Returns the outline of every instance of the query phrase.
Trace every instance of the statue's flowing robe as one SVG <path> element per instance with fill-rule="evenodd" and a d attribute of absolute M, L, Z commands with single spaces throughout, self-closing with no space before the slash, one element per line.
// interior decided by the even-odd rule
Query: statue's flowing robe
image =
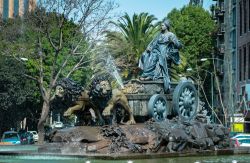
<path fill-rule="evenodd" d="M 180 64 L 180 59 L 178 49 L 180 49 L 182 45 L 175 35 L 171 32 L 166 32 L 168 33 L 159 33 L 150 43 L 146 49 L 150 49 L 150 51 L 145 51 L 142 55 L 139 61 L 139 66 L 143 71 L 142 77 L 146 78 L 147 77 L 148 77 L 153 80 L 158 80 L 159 78 L 163 78 L 165 91 L 167 91 L 169 88 L 170 79 L 168 71 L 168 67 L 167 63 L 171 63 L 168 61 L 174 61 L 174 63 L 179 64 Z"/>

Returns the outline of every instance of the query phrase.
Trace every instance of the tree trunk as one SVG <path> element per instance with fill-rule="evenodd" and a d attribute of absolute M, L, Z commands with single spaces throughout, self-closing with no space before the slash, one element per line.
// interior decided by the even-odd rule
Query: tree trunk
<path fill-rule="evenodd" d="M 48 100 L 46 100 L 48 101 L 44 100 L 42 108 L 42 113 L 38 123 L 37 129 L 38 127 L 38 135 L 39 137 L 38 144 L 42 144 L 44 143 L 45 133 L 44 124 L 46 121 L 47 116 L 48 118 L 49 108 L 50 107 L 49 104 Z"/>

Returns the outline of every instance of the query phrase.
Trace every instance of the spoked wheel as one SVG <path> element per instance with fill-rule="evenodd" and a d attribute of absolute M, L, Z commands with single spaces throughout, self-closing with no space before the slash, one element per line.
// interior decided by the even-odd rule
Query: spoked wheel
<path fill-rule="evenodd" d="M 188 81 L 181 81 L 177 86 L 174 91 L 173 96 L 173 110 L 175 114 L 177 114 L 182 121 L 189 121 L 195 117 L 197 113 L 198 101 L 198 96 L 197 91 L 193 83 L 192 83 Z"/>
<path fill-rule="evenodd" d="M 160 94 L 157 94 L 153 95 L 150 99 L 148 103 L 148 109 L 149 115 L 155 119 L 155 120 L 159 122 L 160 121 L 161 121 L 165 120 L 169 112 L 169 107 L 165 96 Z"/>

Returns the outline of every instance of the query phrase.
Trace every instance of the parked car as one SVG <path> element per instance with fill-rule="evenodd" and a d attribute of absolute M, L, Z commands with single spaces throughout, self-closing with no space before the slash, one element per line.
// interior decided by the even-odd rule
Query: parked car
<path fill-rule="evenodd" d="M 238 134 L 232 137 L 232 139 L 238 138 L 236 139 L 241 138 L 249 138 L 250 140 L 250 134 L 247 134 L 242 133 Z"/>
<path fill-rule="evenodd" d="M 28 144 L 34 144 L 34 140 L 33 135 L 32 133 L 28 131 L 27 133 L 26 131 L 26 135 L 28 142 Z"/>
<path fill-rule="evenodd" d="M 20 136 L 21 142 L 22 145 L 27 144 L 28 144 L 28 139 L 26 134 L 26 130 L 21 129 L 21 130 L 18 131 L 18 135 Z"/>
<path fill-rule="evenodd" d="M 250 147 L 250 138 L 237 138 L 233 139 L 231 138 L 230 140 L 233 146 L 236 147 Z"/>
<path fill-rule="evenodd" d="M 28 131 L 31 132 L 33 134 L 33 138 L 36 143 L 38 140 L 38 135 L 37 131 Z"/>
<path fill-rule="evenodd" d="M 54 123 L 54 128 L 58 128 L 59 129 L 64 127 L 64 124 L 61 122 L 58 121 Z"/>
<path fill-rule="evenodd" d="M 250 134 L 238 134 L 234 136 L 231 138 L 230 137 L 231 144 L 235 147 L 250 147 Z"/>
<path fill-rule="evenodd" d="M 18 133 L 14 131 L 7 131 L 3 133 L 2 137 L 1 142 L 9 143 L 17 145 L 17 144 L 21 144 L 21 139 Z"/>

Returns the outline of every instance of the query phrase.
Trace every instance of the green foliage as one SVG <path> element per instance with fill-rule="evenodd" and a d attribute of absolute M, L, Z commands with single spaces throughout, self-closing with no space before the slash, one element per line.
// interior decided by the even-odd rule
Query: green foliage
<path fill-rule="evenodd" d="M 0 34 L 2 42 L 0 46 L 3 55 L 10 55 L 19 58 L 23 57 L 29 59 L 26 62 L 26 67 L 28 70 L 28 74 L 38 79 L 40 74 L 39 73 L 41 66 L 43 70 L 43 77 L 45 88 L 49 86 L 51 75 L 53 76 L 52 71 L 52 67 L 55 66 L 55 72 L 59 71 L 62 65 L 65 60 L 69 55 L 71 53 L 72 47 L 76 46 L 79 41 L 82 37 L 82 33 L 80 27 L 73 22 L 56 13 L 46 13 L 42 10 L 37 10 L 36 12 L 32 13 L 23 19 L 19 18 L 12 20 L 7 20 L 4 25 Z M 62 72 L 59 77 L 65 77 L 76 63 L 78 62 L 81 56 L 77 55 L 72 55 L 68 60 L 68 64 L 64 68 Z M 88 64 L 84 64 L 84 70 L 80 70 L 71 76 L 79 81 L 85 81 L 91 71 L 86 71 L 90 69 Z M 51 35 L 49 36 L 55 45 L 58 46 L 60 33 L 61 31 L 63 33 L 62 44 L 62 49 L 56 54 L 57 51 L 53 48 L 48 38 L 47 32 Z M 88 45 L 87 41 L 83 40 L 79 46 L 78 50 L 79 52 L 84 51 Z M 64 24 L 61 30 L 58 21 L 64 19 Z M 85 58 L 87 61 L 91 54 L 91 53 L 87 53 Z M 55 65 L 52 64 L 55 59 L 55 55 L 57 55 L 56 61 Z M 41 65 L 40 55 L 42 55 L 43 61 Z M 39 16 L 43 20 L 37 19 Z"/>
<path fill-rule="evenodd" d="M 0 56 L 0 86 L 1 84 L 0 91 L 0 110 L 1 114 L 0 119 L 1 127 L 5 127 L 10 128 L 16 126 L 15 122 L 21 121 L 24 117 L 28 117 L 33 123 L 37 121 L 38 117 L 37 110 L 40 109 L 40 99 L 41 99 L 40 95 L 39 90 L 35 82 L 28 80 L 24 75 L 26 71 L 25 66 L 20 62 L 13 58 L 11 58 Z"/>
<path fill-rule="evenodd" d="M 206 92 L 210 92 L 210 74 L 206 73 L 204 70 L 212 71 L 213 69 L 212 65 L 207 62 L 201 62 L 200 59 L 203 58 L 212 58 L 213 47 L 214 43 L 213 35 L 216 29 L 215 22 L 211 18 L 210 12 L 204 10 L 203 8 L 198 6 L 189 5 L 179 9 L 173 9 L 167 16 L 168 19 L 170 19 L 172 27 L 171 29 L 177 36 L 181 41 L 183 45 L 183 47 L 180 52 L 182 59 L 182 64 L 179 66 L 173 69 L 175 76 L 178 74 L 186 75 L 195 77 L 196 82 L 202 83 Z M 192 68 L 194 71 L 186 72 L 187 68 Z M 210 97 L 207 98 L 210 99 Z"/>
<path fill-rule="evenodd" d="M 58 21 L 56 13 L 47 13 L 46 22 L 49 26 L 50 34 L 51 39 L 57 44 L 59 33 L 62 32 L 63 34 L 62 48 L 58 54 L 56 52 L 49 41 L 45 32 L 44 28 L 40 28 L 41 23 L 37 18 L 35 13 L 31 13 L 28 17 L 12 19 L 7 20 L 1 24 L 0 41 L 1 39 L 0 48 L 1 50 L 0 55 L 1 59 L 0 62 L 0 85 L 1 83 L 0 93 L 4 93 L 0 97 L 0 108 L 6 110 L 4 115 L 14 114 L 11 116 L 6 116 L 10 118 L 2 120 L 9 121 L 10 127 L 16 126 L 16 121 L 21 120 L 31 114 L 36 125 L 38 118 L 41 115 L 39 114 L 43 100 L 41 100 L 41 93 L 37 81 L 31 80 L 30 76 L 38 80 L 42 75 L 44 87 L 46 90 L 50 84 L 50 79 L 56 75 L 52 73 L 52 67 L 55 67 L 55 71 L 59 71 L 64 61 L 68 56 L 71 51 L 73 46 L 79 42 L 80 38 L 82 38 L 82 34 L 79 27 L 71 21 L 65 19 L 64 24 L 64 28 L 60 31 L 57 25 L 57 21 Z M 90 72 L 89 64 L 85 64 L 85 69 L 81 70 L 81 69 L 72 74 L 72 78 L 80 82 L 85 82 L 90 76 L 91 70 Z M 59 77 L 65 77 L 79 59 L 80 55 L 74 55 L 68 59 L 68 63 L 64 68 Z M 82 41 L 79 47 L 78 51 L 84 51 L 87 45 L 87 41 Z M 52 64 L 55 59 L 55 54 L 58 55 L 55 65 Z M 43 74 L 39 74 L 41 67 L 43 70 Z M 21 58 L 27 58 L 27 61 L 22 61 Z M 86 58 L 87 60 L 90 54 L 86 54 Z M 35 111 L 34 108 L 39 109 L 39 111 Z M 41 55 L 42 57 L 42 63 L 41 60 Z"/>
<path fill-rule="evenodd" d="M 132 49 L 131 49 L 134 53 L 135 57 L 138 59 L 142 53 L 145 49 L 148 44 L 152 39 L 152 38 L 157 30 L 156 31 L 155 25 L 152 24 L 153 21 L 157 19 L 152 15 L 147 14 L 149 13 L 140 13 L 139 15 L 135 14 L 133 15 L 132 20 L 127 13 L 122 17 L 122 18 L 118 20 L 118 23 L 115 23 L 120 29 L 122 32 L 127 42 L 128 42 Z"/>
<path fill-rule="evenodd" d="M 195 68 L 199 63 L 196 63 L 202 58 L 207 57 L 211 57 L 211 53 L 213 48 L 213 41 L 212 34 L 216 27 L 214 22 L 211 18 L 211 16 L 208 11 L 206 11 L 201 7 L 189 5 L 179 9 L 181 10 L 174 9 L 168 14 L 167 18 L 170 19 L 172 27 L 171 29 L 177 36 L 182 42 L 184 46 L 181 51 L 181 55 L 185 57 L 188 62 L 184 64 L 182 70 L 187 69 L 185 68 L 191 67 Z"/>
<path fill-rule="evenodd" d="M 128 70 L 134 71 L 135 67 L 137 67 L 138 62 L 139 58 L 143 52 L 158 30 L 156 27 L 157 23 L 153 24 L 153 21 L 157 20 L 156 19 L 153 15 L 150 15 L 147 13 L 134 14 L 131 19 L 127 13 L 125 15 L 118 20 L 118 22 L 113 22 L 113 24 L 119 28 L 121 32 L 122 33 L 116 32 L 107 32 L 107 39 L 109 46 L 108 45 L 109 48 L 115 56 L 118 56 L 120 65 L 121 65 L 125 64 L 123 68 L 123 73 L 126 78 L 134 72 L 128 72 L 130 71 Z"/>

